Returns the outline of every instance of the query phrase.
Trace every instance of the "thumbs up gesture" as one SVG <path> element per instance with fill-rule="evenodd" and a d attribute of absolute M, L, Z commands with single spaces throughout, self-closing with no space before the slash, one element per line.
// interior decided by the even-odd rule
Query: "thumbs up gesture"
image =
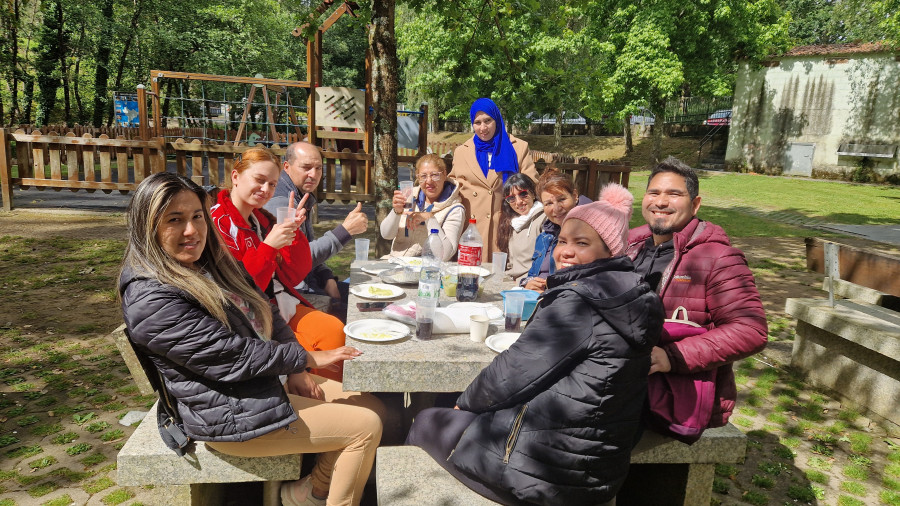
<path fill-rule="evenodd" d="M 362 210 L 362 205 L 360 201 L 355 208 L 348 214 L 342 224 L 351 236 L 353 235 L 357 235 L 366 231 L 368 224 L 368 219 L 366 215 Z"/>

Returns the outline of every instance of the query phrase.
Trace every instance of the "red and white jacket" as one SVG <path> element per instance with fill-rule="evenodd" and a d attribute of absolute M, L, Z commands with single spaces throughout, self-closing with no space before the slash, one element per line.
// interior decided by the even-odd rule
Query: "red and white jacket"
<path fill-rule="evenodd" d="M 683 230 L 674 234 L 674 257 L 663 273 L 657 291 L 662 299 L 666 314 L 670 316 L 678 306 L 687 308 L 689 320 L 707 328 L 708 332 L 661 346 L 667 352 L 672 368 L 670 374 L 685 374 L 718 368 L 716 376 L 716 395 L 718 402 L 713 409 L 710 427 L 725 426 L 734 408 L 736 392 L 732 363 L 761 351 L 766 346 L 768 333 L 765 314 L 753 276 L 741 251 L 731 246 L 725 230 L 715 224 L 694 218 Z M 648 225 L 630 230 L 626 254 L 634 260 L 651 234 Z"/>
<path fill-rule="evenodd" d="M 292 244 L 277 250 L 263 242 L 237 210 L 230 198 L 230 190 L 219 190 L 216 196 L 217 203 L 209 210 L 216 228 L 232 255 L 241 262 L 260 290 L 266 291 L 274 275 L 290 294 L 308 306 L 312 306 L 293 288 L 303 281 L 312 268 L 311 251 L 306 237 L 298 231 Z M 251 212 L 259 223 L 263 237 L 267 236 L 275 222 L 275 218 L 264 209 L 256 209 Z"/>

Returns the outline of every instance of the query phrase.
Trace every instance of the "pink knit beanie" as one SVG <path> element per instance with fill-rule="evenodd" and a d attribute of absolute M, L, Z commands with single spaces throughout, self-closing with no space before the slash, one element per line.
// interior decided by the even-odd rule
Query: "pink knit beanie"
<path fill-rule="evenodd" d="M 572 219 L 577 219 L 585 222 L 597 232 L 608 248 L 612 256 L 619 256 L 625 253 L 629 228 L 629 222 L 632 215 L 632 205 L 634 198 L 627 189 L 617 183 L 610 183 L 602 189 L 599 200 L 592 203 L 575 207 L 567 215 L 565 221 Z"/>

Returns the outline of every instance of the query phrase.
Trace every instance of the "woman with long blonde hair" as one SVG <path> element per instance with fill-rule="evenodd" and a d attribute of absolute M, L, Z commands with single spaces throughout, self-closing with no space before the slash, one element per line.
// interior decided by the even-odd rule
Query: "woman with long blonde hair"
<path fill-rule="evenodd" d="M 205 205 L 206 193 L 189 179 L 170 173 L 157 173 L 144 180 L 138 187 L 127 210 L 129 238 L 119 278 L 119 294 L 128 334 L 136 349 L 157 368 L 176 417 L 186 435 L 226 454 L 251 457 L 309 453 L 321 453 L 312 474 L 298 481 L 284 483 L 280 492 L 284 505 L 326 505 L 358 504 L 381 437 L 380 402 L 368 395 L 343 391 L 340 383 L 317 377 L 311 379 L 322 389 L 324 401 L 295 395 L 305 389 L 310 377 L 305 367 L 324 367 L 356 357 L 361 353 L 348 345 L 326 351 L 305 351 L 274 307 L 221 244 Z M 284 387 L 278 378 L 287 375 Z"/>

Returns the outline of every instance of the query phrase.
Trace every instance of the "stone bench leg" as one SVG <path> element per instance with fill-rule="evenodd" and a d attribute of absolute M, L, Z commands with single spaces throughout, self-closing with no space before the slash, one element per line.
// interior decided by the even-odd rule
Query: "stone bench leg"
<path fill-rule="evenodd" d="M 714 477 L 714 464 L 690 464 L 688 470 L 687 478 L 685 486 L 685 493 L 684 506 L 699 505 L 708 505 L 710 502 Z"/>
<path fill-rule="evenodd" d="M 281 481 L 267 481 L 263 483 L 263 506 L 281 506 L 280 491 Z"/>

